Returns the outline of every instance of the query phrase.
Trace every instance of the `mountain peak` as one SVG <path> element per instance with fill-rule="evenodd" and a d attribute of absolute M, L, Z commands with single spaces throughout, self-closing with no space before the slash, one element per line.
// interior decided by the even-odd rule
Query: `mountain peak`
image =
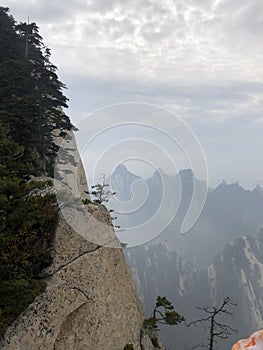
<path fill-rule="evenodd" d="M 246 190 L 241 186 L 240 187 L 239 181 L 237 181 L 233 183 L 228 184 L 224 179 L 215 189 L 214 191 L 221 191 L 232 190 L 236 190 L 240 191 L 241 190 L 242 192 Z"/>
<path fill-rule="evenodd" d="M 129 172 L 126 166 L 122 163 L 120 164 L 114 169 L 114 173 L 125 173 Z"/>
<path fill-rule="evenodd" d="M 155 170 L 152 176 L 155 177 L 159 177 L 157 178 L 161 177 L 162 173 L 163 174 L 165 173 L 162 171 L 163 170 L 159 168 Z"/>
<path fill-rule="evenodd" d="M 181 179 L 186 179 L 184 180 L 188 179 L 192 180 L 194 175 L 192 169 L 184 169 L 179 171 L 179 175 Z"/>
<path fill-rule="evenodd" d="M 262 187 L 258 184 L 257 184 L 253 191 L 257 191 L 263 193 L 263 187 Z"/>

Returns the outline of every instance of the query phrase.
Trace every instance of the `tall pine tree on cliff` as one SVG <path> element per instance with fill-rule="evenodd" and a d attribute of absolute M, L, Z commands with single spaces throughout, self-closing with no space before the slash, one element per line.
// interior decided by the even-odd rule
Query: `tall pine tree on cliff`
<path fill-rule="evenodd" d="M 9 14 L 8 9 L 0 7 L 0 46 L 6 49 L 0 53 L 0 118 L 4 123 L 8 124 L 15 140 L 20 144 L 25 145 L 25 157 L 29 160 L 33 162 L 35 174 L 47 173 L 51 174 L 53 169 L 52 164 L 54 161 L 58 147 L 54 142 L 54 138 L 52 132 L 58 131 L 63 135 L 64 131 L 72 127 L 68 117 L 63 113 L 62 108 L 67 106 L 67 100 L 62 91 L 65 86 L 60 82 L 56 73 L 56 68 L 50 61 L 50 50 L 45 46 L 35 23 L 28 24 L 24 23 L 17 24 Z"/>
<path fill-rule="evenodd" d="M 54 141 L 54 134 L 64 136 L 65 131 L 72 128 L 71 122 L 61 108 L 67 107 L 67 99 L 62 92 L 64 85 L 60 82 L 56 73 L 56 68 L 50 61 L 50 50 L 45 46 L 35 23 L 23 23 L 17 24 L 7 8 L 0 7 L 0 156 L 0 339 L 7 328 L 16 318 L 34 299 L 42 290 L 44 286 L 39 277 L 40 272 L 51 263 L 51 248 L 58 216 L 54 195 L 50 194 L 42 195 L 38 194 L 38 188 L 45 188 L 51 184 L 43 182 L 29 181 L 32 175 L 53 175 L 54 163 L 58 147 Z"/>

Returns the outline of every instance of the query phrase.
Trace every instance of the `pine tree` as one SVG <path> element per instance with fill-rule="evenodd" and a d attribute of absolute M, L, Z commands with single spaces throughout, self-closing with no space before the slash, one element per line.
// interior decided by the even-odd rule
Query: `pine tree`
<path fill-rule="evenodd" d="M 39 275 L 43 268 L 49 266 L 51 261 L 51 247 L 58 215 L 54 194 L 40 195 L 39 190 L 48 187 L 50 183 L 31 181 L 32 175 L 52 174 L 55 159 L 58 149 L 54 139 L 54 133 L 64 135 L 65 131 L 72 128 L 69 118 L 61 109 L 67 107 L 67 99 L 63 93 L 64 86 L 59 80 L 56 73 L 56 68 L 50 61 L 50 50 L 45 46 L 35 23 L 28 24 L 24 23 L 17 24 L 7 8 L 0 7 L 0 161 L 0 338 L 4 333 L 6 327 L 30 304 L 43 288 L 43 284 L 39 279 Z"/>
<path fill-rule="evenodd" d="M 8 9 L 4 8 L 0 8 L 0 17 L 6 25 L 7 29 L 0 32 L 0 44 L 3 43 L 8 53 L 13 52 L 9 55 L 5 54 L 0 55 L 0 119 L 9 125 L 16 142 L 25 145 L 25 155 L 29 161 L 33 162 L 36 174 L 47 173 L 51 174 L 53 170 L 53 165 L 58 147 L 54 141 L 53 133 L 59 131 L 62 137 L 65 135 L 65 130 L 71 129 L 72 125 L 68 117 L 61 109 L 67 107 L 67 99 L 63 93 L 64 84 L 60 82 L 56 73 L 56 68 L 50 61 L 50 50 L 45 46 L 35 23 L 24 23 L 16 24 L 13 18 L 8 13 Z"/>
<path fill-rule="evenodd" d="M 144 328 L 148 329 L 157 330 L 158 330 L 158 324 L 169 325 L 177 325 L 185 321 L 185 318 L 177 312 L 176 312 L 172 303 L 165 297 L 158 296 L 156 299 L 156 303 L 151 317 L 144 320 Z"/>
<path fill-rule="evenodd" d="M 9 9 L 5 7 L 0 7 L 0 47 L 1 47 L 0 54 L 0 63 L 1 63 L 7 60 L 13 59 L 17 59 L 19 58 L 21 53 L 20 48 L 17 41 L 17 36 L 15 32 L 15 21 L 13 17 L 9 15 Z"/>

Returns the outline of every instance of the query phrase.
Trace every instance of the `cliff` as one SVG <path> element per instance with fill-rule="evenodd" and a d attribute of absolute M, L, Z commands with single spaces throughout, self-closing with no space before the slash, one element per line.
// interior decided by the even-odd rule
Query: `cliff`
<path fill-rule="evenodd" d="M 244 338 L 263 327 L 263 230 L 261 230 L 256 238 L 246 235 L 242 236 L 227 244 L 220 254 L 215 257 L 213 263 L 206 269 L 202 270 L 180 256 L 166 244 L 153 245 L 145 247 L 137 247 L 127 250 L 127 259 L 130 265 L 134 280 L 144 302 L 146 311 L 150 313 L 155 295 L 165 295 L 176 305 L 176 309 L 181 310 L 188 321 L 199 319 L 202 315 L 196 306 L 219 305 L 227 295 L 238 305 L 229 310 L 233 315 L 223 320 L 233 328 L 238 330 L 238 334 L 232 334 L 230 338 L 218 343 L 216 349 L 221 350 L 229 349 L 239 339 Z M 161 329 L 161 334 L 167 347 L 173 349 L 175 343 L 180 348 L 192 348 L 197 344 L 202 344 L 205 333 L 200 332 L 200 328 L 184 327 L 165 328 Z"/>
<path fill-rule="evenodd" d="M 60 166 L 59 171 L 64 174 L 60 181 L 56 181 L 52 191 L 61 192 L 69 190 L 80 195 L 78 204 L 81 208 L 64 205 L 60 202 L 60 213 L 53 246 L 53 261 L 50 267 L 44 271 L 40 278 L 46 283 L 45 291 L 26 309 L 8 329 L 0 348 L 4 350 L 65 349 L 84 350 L 121 350 L 129 343 L 133 344 L 135 350 L 149 350 L 156 349 L 149 337 L 142 329 L 144 315 L 131 278 L 130 272 L 123 253 L 116 238 L 109 215 L 104 206 L 90 203 L 84 206 L 81 201 L 88 197 L 84 192 L 87 188 L 85 173 L 75 144 L 75 140 L 73 136 L 68 141 L 69 158 L 73 161 L 63 163 L 64 171 Z M 110 245 L 105 242 L 115 242 Z"/>

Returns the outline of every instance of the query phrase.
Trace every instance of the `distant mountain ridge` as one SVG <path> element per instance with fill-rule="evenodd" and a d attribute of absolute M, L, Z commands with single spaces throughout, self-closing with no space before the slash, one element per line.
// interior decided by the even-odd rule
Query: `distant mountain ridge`
<path fill-rule="evenodd" d="M 172 221 L 162 233 L 151 244 L 161 242 L 167 240 L 170 246 L 182 256 L 203 268 L 209 266 L 212 262 L 215 255 L 220 253 L 221 251 L 228 242 L 242 235 L 248 234 L 254 237 L 263 225 L 263 189 L 259 186 L 252 190 L 245 190 L 238 183 L 228 184 L 224 181 L 214 189 L 210 189 L 203 211 L 198 220 L 191 230 L 184 235 L 180 233 L 181 225 L 191 201 L 193 190 L 193 181 L 194 175 L 191 169 L 181 170 L 176 176 L 170 176 L 164 173 L 160 170 L 156 171 L 149 179 L 144 180 L 132 173 L 123 164 L 117 168 L 110 178 L 112 190 L 117 192 L 117 197 L 125 201 L 129 200 L 132 196 L 132 183 L 136 180 L 142 180 L 148 187 L 148 193 L 143 206 L 133 213 L 125 214 L 116 212 L 117 222 L 121 227 L 129 227 L 134 225 L 138 225 L 145 221 L 150 219 L 157 211 L 159 206 L 163 199 L 163 183 L 164 181 L 170 193 L 174 193 L 175 199 L 173 205 L 175 209 L 178 204 L 178 210 Z M 195 178 L 195 183 L 200 192 L 205 185 L 204 182 Z M 140 199 L 142 203 L 144 194 L 137 190 L 136 195 L 141 197 Z M 161 219 L 166 221 L 165 214 Z M 181 184 L 181 199 L 180 196 L 180 182 Z"/>
<path fill-rule="evenodd" d="M 143 207 L 140 214 L 141 218 L 149 217 L 157 206 L 161 196 L 161 180 L 165 179 L 168 183 L 172 192 L 177 193 L 178 177 L 182 185 L 182 193 L 180 206 L 177 214 L 173 221 L 162 234 L 154 240 L 142 246 L 126 249 L 126 256 L 139 294 L 143 301 L 146 312 L 150 315 L 156 295 L 165 295 L 173 302 L 177 310 L 186 317 L 188 321 L 199 318 L 200 314 L 194 307 L 199 306 L 218 305 L 224 297 L 229 296 L 237 303 L 233 317 L 227 320 L 228 324 L 239 330 L 238 335 L 234 335 L 228 340 L 217 345 L 219 350 L 229 349 L 236 340 L 247 336 L 252 332 L 263 327 L 263 192 L 260 186 L 252 190 L 246 190 L 237 183 L 228 184 L 224 181 L 215 188 L 209 191 L 206 203 L 202 214 L 194 227 L 185 235 L 180 235 L 180 224 L 191 199 L 193 188 L 193 174 L 191 170 L 182 170 L 174 178 L 162 173 L 159 177 L 157 172 L 146 181 L 149 192 L 148 199 L 150 203 Z M 191 329 L 180 326 L 172 329 L 168 327 L 161 328 L 161 335 L 169 350 L 188 349 L 203 342 L 205 334 L 198 328 Z M 130 189 L 132 184 L 127 180 L 132 178 L 130 171 L 122 169 L 122 174 L 130 174 L 120 182 Z M 128 216 L 127 221 L 133 222 L 133 216 Z M 200 187 L 203 182 L 197 182 Z M 121 192 L 121 185 L 117 188 Z"/>

